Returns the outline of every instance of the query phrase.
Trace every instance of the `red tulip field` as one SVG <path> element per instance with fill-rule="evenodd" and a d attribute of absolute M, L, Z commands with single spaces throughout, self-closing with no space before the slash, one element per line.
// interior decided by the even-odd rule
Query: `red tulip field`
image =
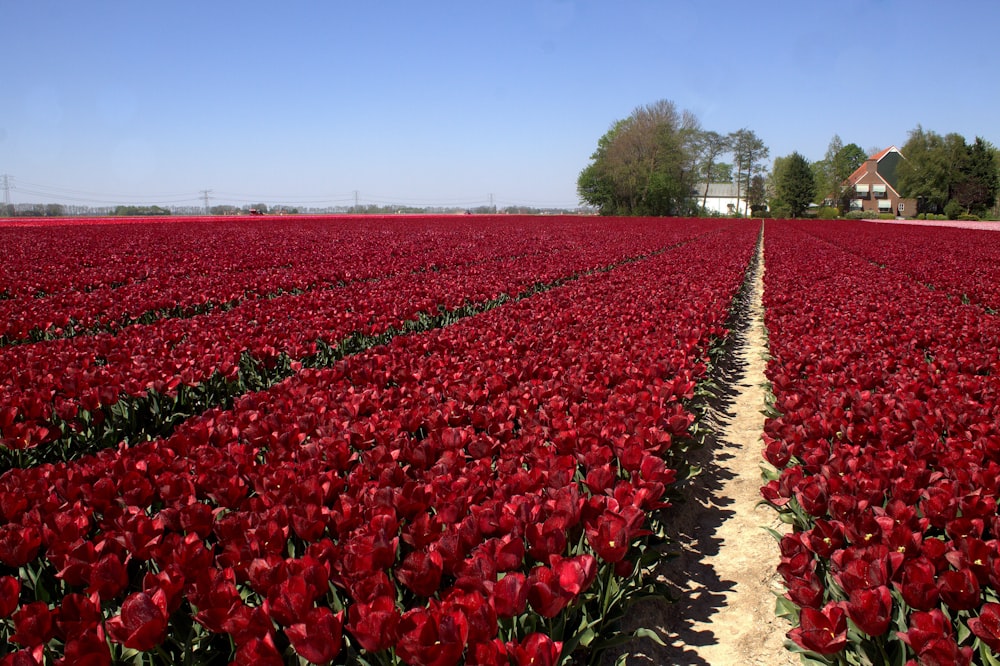
<path fill-rule="evenodd" d="M 781 222 L 768 225 L 765 235 L 765 318 L 772 357 L 768 372 L 774 395 L 774 416 L 766 423 L 765 456 L 773 472 L 762 493 L 796 529 L 782 538 L 779 570 L 789 592 L 779 606 L 797 625 L 790 637 L 819 664 L 997 664 L 1000 647 L 1000 515 L 1000 322 L 994 312 L 1000 268 L 1000 238 L 991 232 L 877 226 L 863 223 L 830 224 Z"/>
<path fill-rule="evenodd" d="M 656 574 L 673 508 L 696 469 L 687 456 L 705 442 L 702 411 L 762 245 L 771 407 L 760 447 L 762 497 L 790 527 L 771 566 L 785 585 L 775 610 L 791 622 L 788 647 L 813 664 L 1000 664 L 1000 380 L 1000 236 L 981 231 L 872 225 L 867 222 L 497 216 L 191 218 L 0 223 L 0 665 L 200 664 L 537 665 L 600 663 L 604 648 L 625 641 L 618 623 L 637 599 L 666 594 Z M 659 641 L 651 627 L 634 635 Z"/>

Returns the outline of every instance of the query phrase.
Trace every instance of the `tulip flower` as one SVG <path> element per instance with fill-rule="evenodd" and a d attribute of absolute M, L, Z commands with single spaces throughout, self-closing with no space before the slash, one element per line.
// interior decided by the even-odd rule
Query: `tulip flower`
<path fill-rule="evenodd" d="M 830 603 L 821 610 L 812 608 L 802 608 L 800 615 L 800 625 L 787 633 L 788 637 L 801 647 L 823 655 L 832 655 L 841 651 L 847 646 L 847 617 L 845 611 L 838 604 Z"/>

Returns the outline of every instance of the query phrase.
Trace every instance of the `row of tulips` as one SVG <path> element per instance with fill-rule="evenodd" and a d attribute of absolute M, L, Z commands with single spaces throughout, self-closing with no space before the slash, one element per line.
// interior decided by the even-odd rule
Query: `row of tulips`
<path fill-rule="evenodd" d="M 440 249 L 435 269 L 355 282 L 339 287 L 286 295 L 279 298 L 247 300 L 231 309 L 125 327 L 121 331 L 0 348 L 0 447 L 8 452 L 7 466 L 68 457 L 125 439 L 136 441 L 157 435 L 185 416 L 291 374 L 297 362 L 333 360 L 323 353 L 363 336 L 376 336 L 427 317 L 446 317 L 453 311 L 467 311 L 543 284 L 559 281 L 651 246 L 659 250 L 719 228 L 719 221 L 661 227 L 637 241 L 614 232 L 614 223 L 591 226 L 592 244 L 585 246 L 572 236 L 552 245 L 561 250 L 550 255 L 535 251 L 514 257 L 501 256 L 470 263 L 460 251 L 451 266 L 440 258 L 448 254 Z M 381 252 L 396 252 L 390 245 Z"/>
<path fill-rule="evenodd" d="M 824 233 L 806 223 L 770 222 L 765 233 L 765 318 L 773 354 L 767 372 L 773 387 L 775 414 L 765 424 L 765 458 L 772 467 L 762 495 L 796 528 L 781 540 L 780 571 L 788 591 L 778 607 L 796 623 L 789 636 L 814 664 L 1000 664 L 1000 550 L 1000 321 L 980 308 L 967 305 L 896 270 L 891 270 L 816 237 Z M 922 247 L 916 265 L 938 258 L 937 245 Z"/>
<path fill-rule="evenodd" d="M 532 254 L 575 254 L 585 266 L 602 265 L 626 256 L 613 253 L 609 262 L 607 242 L 592 243 L 585 235 L 586 223 L 554 217 L 543 227 L 523 218 L 506 216 L 501 222 L 476 218 L 475 225 L 464 219 L 387 218 L 377 221 L 353 218 L 180 220 L 142 225 L 67 226 L 0 229 L 0 241 L 11 251 L 0 269 L 0 290 L 8 297 L 0 300 L 0 344 L 19 343 L 120 329 L 132 323 L 147 323 L 169 316 L 191 316 L 216 309 L 229 309 L 246 299 L 270 297 L 357 281 Z M 626 250 L 619 237 L 613 240 L 624 253 L 644 254 L 658 247 L 635 238 Z"/>
<path fill-rule="evenodd" d="M 980 305 L 992 311 L 1000 311 L 1000 264 L 996 261 L 1000 253 L 1000 236 L 991 231 L 932 227 L 870 224 L 862 221 L 846 221 L 810 228 L 810 233 L 834 243 L 846 250 L 894 271 L 902 272 L 934 289 L 943 291 L 960 300 Z"/>
<path fill-rule="evenodd" d="M 644 546 L 677 472 L 665 461 L 687 439 L 693 418 L 687 407 L 752 253 L 757 230 L 741 222 L 681 247 L 579 279 L 429 333 L 400 337 L 322 370 L 307 369 L 263 392 L 247 394 L 228 410 L 213 410 L 188 420 L 168 438 L 63 463 L 9 471 L 0 477 L 1 628 L 10 651 L 0 664 L 101 664 L 132 657 L 147 663 L 555 664 L 595 649 L 627 599 L 649 585 L 642 576 L 657 554 Z"/>

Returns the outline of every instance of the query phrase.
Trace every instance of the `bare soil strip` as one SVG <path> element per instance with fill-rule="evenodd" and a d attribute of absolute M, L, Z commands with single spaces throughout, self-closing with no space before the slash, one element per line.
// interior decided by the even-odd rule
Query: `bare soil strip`
<path fill-rule="evenodd" d="M 715 435 L 704 448 L 693 453 L 693 463 L 704 471 L 679 490 L 688 501 L 669 509 L 672 547 L 677 556 L 666 560 L 659 573 L 675 591 L 676 602 L 646 601 L 638 603 L 622 628 L 627 633 L 640 626 L 654 629 L 668 645 L 663 647 L 648 639 L 635 639 L 615 654 L 605 654 L 604 664 L 612 663 L 627 650 L 626 664 L 677 664 L 707 666 L 779 666 L 800 664 L 799 659 L 783 647 L 789 624 L 775 616 L 775 593 L 781 591 L 781 581 L 775 570 L 779 557 L 778 543 L 762 527 L 785 531 L 773 509 L 757 505 L 761 498 L 761 434 L 764 426 L 766 346 L 761 299 L 763 288 L 763 250 L 761 246 L 749 301 L 735 328 L 735 344 L 715 379 L 723 386 L 706 419 Z"/>

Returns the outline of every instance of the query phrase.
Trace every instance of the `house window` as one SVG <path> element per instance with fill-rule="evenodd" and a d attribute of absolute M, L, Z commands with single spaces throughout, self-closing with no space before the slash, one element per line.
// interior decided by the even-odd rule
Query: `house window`
<path fill-rule="evenodd" d="M 873 185 L 872 188 L 873 197 L 881 199 L 887 197 L 887 191 L 885 185 Z"/>
<path fill-rule="evenodd" d="M 881 212 L 890 212 L 892 208 L 891 202 L 887 199 L 882 199 L 878 201 L 878 210 Z"/>
<path fill-rule="evenodd" d="M 851 203 L 851 210 L 861 210 L 863 207 L 863 199 L 854 199 Z"/>
<path fill-rule="evenodd" d="M 869 184 L 856 184 L 855 189 L 857 197 L 861 199 L 867 199 L 869 194 Z"/>

